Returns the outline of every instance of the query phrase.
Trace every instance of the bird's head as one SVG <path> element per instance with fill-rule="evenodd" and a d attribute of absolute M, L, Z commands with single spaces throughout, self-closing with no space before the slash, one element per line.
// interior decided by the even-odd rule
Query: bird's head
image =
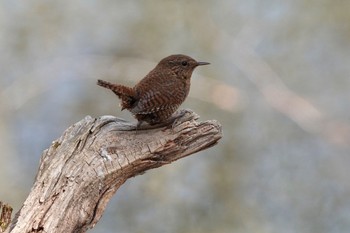
<path fill-rule="evenodd" d="M 190 79 L 191 76 L 193 71 L 197 66 L 206 65 L 211 64 L 207 62 L 198 62 L 192 58 L 188 56 L 180 54 L 176 54 L 178 55 L 171 55 L 163 59 L 158 63 L 157 68 L 160 67 L 158 68 L 169 70 L 169 69 L 176 74 L 177 77 L 184 79 Z"/>

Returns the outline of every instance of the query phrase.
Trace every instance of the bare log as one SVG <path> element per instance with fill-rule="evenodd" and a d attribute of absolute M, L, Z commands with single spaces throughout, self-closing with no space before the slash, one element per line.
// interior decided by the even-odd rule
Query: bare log
<path fill-rule="evenodd" d="M 172 124 L 161 128 L 142 130 L 131 130 L 136 126 L 121 119 L 110 116 L 104 116 L 97 118 L 87 117 L 67 129 L 59 139 L 54 141 L 50 147 L 43 152 L 38 172 L 30 194 L 17 214 L 10 227 L 10 233 L 36 232 L 64 233 L 71 232 L 85 232 L 99 221 L 108 202 L 120 186 L 129 178 L 141 174 L 147 170 L 165 165 L 184 157 L 215 145 L 222 136 L 221 126 L 216 120 L 201 122 L 197 122 L 198 116 L 190 110 L 182 110 L 183 115 Z"/>

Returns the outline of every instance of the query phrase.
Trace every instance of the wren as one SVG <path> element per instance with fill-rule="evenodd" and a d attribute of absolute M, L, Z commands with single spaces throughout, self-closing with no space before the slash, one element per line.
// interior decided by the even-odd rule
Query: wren
<path fill-rule="evenodd" d="M 132 88 L 122 85 L 109 83 L 108 81 L 98 80 L 97 85 L 110 89 L 121 99 L 121 110 L 125 109 L 129 110 L 138 121 L 138 127 L 142 122 L 146 122 L 151 125 L 162 123 L 169 119 L 184 101 L 189 94 L 191 77 L 192 73 L 197 66 L 206 65 L 211 64 L 207 62 L 198 62 L 189 56 L 178 54 L 180 55 L 171 55 L 161 60 L 154 69 L 150 71 L 147 75 Z"/>

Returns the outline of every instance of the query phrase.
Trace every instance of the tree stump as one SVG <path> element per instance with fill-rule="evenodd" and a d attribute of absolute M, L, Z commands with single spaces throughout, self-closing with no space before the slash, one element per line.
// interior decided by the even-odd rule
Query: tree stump
<path fill-rule="evenodd" d="M 38 173 L 30 193 L 23 205 L 16 215 L 10 226 L 10 233 L 45 232 L 54 233 L 85 232 L 99 221 L 105 209 L 108 202 L 122 184 L 129 178 L 141 174 L 147 170 L 165 165 L 184 157 L 215 145 L 222 136 L 221 126 L 216 120 L 197 122 L 198 116 L 190 110 L 182 110 L 182 116 L 176 120 L 173 124 L 160 128 L 141 130 L 134 130 L 134 125 L 121 119 L 111 116 L 104 116 L 97 118 L 87 117 L 68 128 L 59 139 L 55 140 L 50 147 L 43 152 L 40 162 Z"/>

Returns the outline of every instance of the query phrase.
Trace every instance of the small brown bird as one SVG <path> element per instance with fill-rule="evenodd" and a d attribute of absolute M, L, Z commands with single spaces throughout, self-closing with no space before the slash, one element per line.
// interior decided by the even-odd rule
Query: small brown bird
<path fill-rule="evenodd" d="M 98 80 L 97 84 L 113 91 L 121 100 L 121 107 L 130 111 L 138 121 L 138 126 L 144 121 L 152 125 L 164 122 L 172 116 L 172 115 L 184 101 L 189 93 L 191 76 L 194 69 L 198 66 L 211 64 L 207 62 L 198 62 L 189 56 L 178 54 L 180 55 L 171 55 L 161 60 L 156 67 L 152 70 L 137 84 L 132 88 L 117 84 L 113 84 L 102 80 Z"/>

